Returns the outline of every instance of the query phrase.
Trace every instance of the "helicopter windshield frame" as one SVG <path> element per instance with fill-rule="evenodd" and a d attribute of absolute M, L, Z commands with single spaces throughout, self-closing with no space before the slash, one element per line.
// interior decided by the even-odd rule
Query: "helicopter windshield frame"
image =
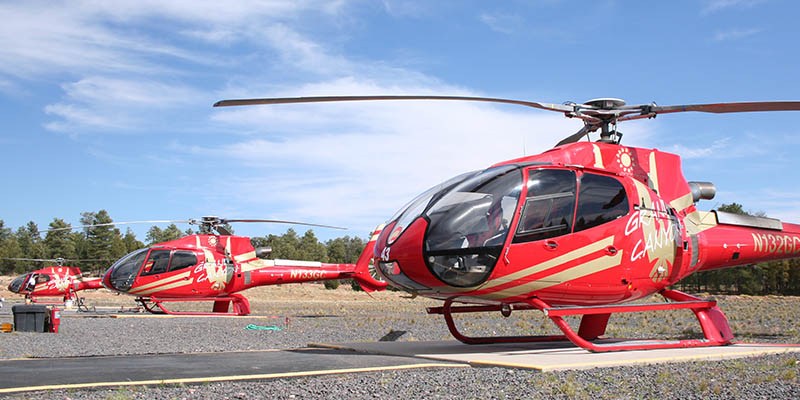
<path fill-rule="evenodd" d="M 424 241 L 424 254 L 426 263 L 429 269 L 437 278 L 451 286 L 460 287 L 472 287 L 484 282 L 489 276 L 496 263 L 509 232 L 509 224 L 513 219 L 523 183 L 522 171 L 520 165 L 506 165 L 487 169 L 461 182 L 431 204 L 424 215 L 429 222 Z"/>
<path fill-rule="evenodd" d="M 121 258 L 110 267 L 106 274 L 108 278 L 108 289 L 123 292 L 127 292 L 133 284 L 151 248 L 145 248 L 136 250 Z M 104 279 L 104 285 L 106 284 Z"/>

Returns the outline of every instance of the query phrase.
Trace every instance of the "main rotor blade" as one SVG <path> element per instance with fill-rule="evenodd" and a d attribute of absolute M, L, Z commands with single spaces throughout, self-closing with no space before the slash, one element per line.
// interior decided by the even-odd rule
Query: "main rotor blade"
<path fill-rule="evenodd" d="M 215 103 L 214 107 L 274 104 L 305 103 L 326 102 L 357 101 L 388 100 L 449 100 L 472 101 L 503 103 L 521 105 L 546 110 L 561 112 L 574 112 L 574 106 L 498 98 L 459 96 L 406 95 L 372 95 L 370 96 L 324 96 L 302 97 L 276 98 L 265 98 L 245 99 L 223 100 Z"/>
<path fill-rule="evenodd" d="M 155 223 L 190 223 L 190 220 L 144 220 L 140 221 L 134 221 L 116 222 L 95 224 L 87 225 L 83 225 L 72 227 L 56 228 L 40 231 L 42 233 L 57 231 L 68 230 L 73 230 L 87 228 L 107 226 L 126 225 L 136 224 Z"/>
<path fill-rule="evenodd" d="M 309 226 L 320 227 L 335 229 L 343 230 L 347 230 L 347 228 L 327 225 L 308 223 L 292 221 L 280 220 L 256 219 L 221 219 L 220 223 L 239 222 L 267 223 L 273 223 L 288 224 Z"/>
<path fill-rule="evenodd" d="M 743 102 L 721 103 L 680 105 L 668 106 L 659 106 L 655 105 L 651 107 L 651 111 L 658 114 L 691 111 L 714 113 L 756 112 L 765 111 L 800 111 L 800 101 L 765 101 L 761 102 Z"/>

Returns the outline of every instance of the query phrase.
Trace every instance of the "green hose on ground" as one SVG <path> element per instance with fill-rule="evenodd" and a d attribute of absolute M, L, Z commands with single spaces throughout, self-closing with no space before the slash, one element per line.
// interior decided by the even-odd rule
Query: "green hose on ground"
<path fill-rule="evenodd" d="M 280 327 L 276 326 L 263 326 L 252 324 L 250 324 L 245 327 L 245 329 L 249 330 L 253 330 L 274 331 L 278 331 L 282 330 Z"/>

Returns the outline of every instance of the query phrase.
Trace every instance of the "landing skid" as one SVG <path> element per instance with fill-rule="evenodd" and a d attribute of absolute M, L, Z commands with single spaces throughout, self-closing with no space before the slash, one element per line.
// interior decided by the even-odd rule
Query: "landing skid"
<path fill-rule="evenodd" d="M 231 294 L 227 296 L 215 297 L 178 298 L 139 297 L 135 299 L 146 311 L 155 314 L 184 315 L 229 315 L 242 316 L 250 314 L 250 308 L 249 301 L 243 296 L 239 294 Z M 168 308 L 164 303 L 177 302 L 202 302 L 205 301 L 213 301 L 213 308 L 211 312 L 177 311 Z"/>
<path fill-rule="evenodd" d="M 716 301 L 705 301 L 693 296 L 674 290 L 665 290 L 659 293 L 672 302 L 647 304 L 601 306 L 584 306 L 554 307 L 534 297 L 527 304 L 499 305 L 453 306 L 454 299 L 447 299 L 443 306 L 428 308 L 428 314 L 442 314 L 452 335 L 458 340 L 467 344 L 519 343 L 562 341 L 567 340 L 580 347 L 592 352 L 600 352 L 717 346 L 730 344 L 733 335 L 725 315 L 716 305 Z M 600 344 L 592 342 L 604 334 L 609 319 L 612 313 L 676 310 L 689 309 L 694 312 L 702 328 L 705 339 L 701 339 L 633 341 L 621 343 Z M 474 337 L 466 336 L 459 332 L 452 317 L 453 313 L 466 313 L 499 311 L 505 316 L 509 316 L 512 310 L 532 310 L 540 310 L 555 323 L 565 335 L 537 336 L 512 336 Z M 577 333 L 563 317 L 572 315 L 583 315 Z"/>

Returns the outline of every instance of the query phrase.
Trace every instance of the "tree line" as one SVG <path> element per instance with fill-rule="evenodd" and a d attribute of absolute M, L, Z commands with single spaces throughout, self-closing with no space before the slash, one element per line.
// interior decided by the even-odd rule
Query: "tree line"
<path fill-rule="evenodd" d="M 53 260 L 57 258 L 68 260 L 66 264 L 80 267 L 82 271 L 98 276 L 115 261 L 132 251 L 157 243 L 173 240 L 194 233 L 192 229 L 182 230 L 172 223 L 165 228 L 153 226 L 148 230 L 143 243 L 128 226 L 123 233 L 119 227 L 112 224 L 113 220 L 105 209 L 95 212 L 81 212 L 80 227 L 72 227 L 62 219 L 56 218 L 45 228 L 41 229 L 32 221 L 14 230 L 0 218 L 0 275 L 20 274 L 55 263 L 51 262 L 40 262 L 15 259 L 30 259 Z M 354 263 L 367 243 L 364 239 L 346 236 L 320 242 L 311 229 L 301 236 L 291 228 L 284 234 L 250 238 L 253 245 L 259 247 L 272 247 L 272 258 L 318 261 L 337 263 Z"/>
<path fill-rule="evenodd" d="M 153 226 L 148 230 L 144 243 L 138 239 L 129 227 L 122 233 L 105 210 L 95 212 L 81 212 L 80 224 L 85 227 L 74 229 L 62 219 L 56 218 L 42 231 L 33 221 L 14 230 L 0 220 L 0 275 L 18 274 L 39 268 L 46 264 L 17 260 L 13 258 L 44 259 L 62 258 L 71 260 L 69 264 L 81 267 L 82 271 L 99 275 L 115 261 L 131 251 L 157 243 L 172 240 L 195 233 L 190 229 L 181 231 L 174 223 L 164 228 Z M 787 295 L 800 295 L 800 258 L 697 273 L 690 276 L 675 285 L 678 289 L 691 292 L 706 292 L 714 294 Z M 366 243 L 364 239 L 347 236 L 320 242 L 311 229 L 300 235 L 291 228 L 284 234 L 250 238 L 255 247 L 272 247 L 272 258 L 316 261 L 338 263 L 355 263 Z M 739 203 L 723 204 L 718 210 L 749 215 Z M 764 216 L 762 212 L 755 216 Z"/>

